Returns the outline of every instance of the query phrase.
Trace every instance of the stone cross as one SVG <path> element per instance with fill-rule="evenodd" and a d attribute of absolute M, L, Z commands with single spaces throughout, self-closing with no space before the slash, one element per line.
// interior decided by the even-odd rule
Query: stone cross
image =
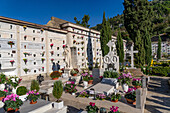
<path fill-rule="evenodd" d="M 134 51 L 133 47 L 134 49 L 134 43 L 132 43 L 131 50 L 126 52 L 129 53 L 131 56 L 131 68 L 134 68 L 134 53 L 138 53 L 138 51 Z"/>

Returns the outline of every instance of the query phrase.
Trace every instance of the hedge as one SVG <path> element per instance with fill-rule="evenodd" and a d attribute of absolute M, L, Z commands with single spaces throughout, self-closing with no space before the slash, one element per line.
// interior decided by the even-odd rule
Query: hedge
<path fill-rule="evenodd" d="M 166 67 L 159 66 L 155 67 L 152 67 L 151 74 L 152 75 L 167 76 L 165 77 L 170 76 L 170 67 Z"/>

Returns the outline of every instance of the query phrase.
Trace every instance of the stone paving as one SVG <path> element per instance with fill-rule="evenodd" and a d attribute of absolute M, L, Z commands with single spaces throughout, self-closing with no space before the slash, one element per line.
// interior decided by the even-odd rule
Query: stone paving
<path fill-rule="evenodd" d="M 148 92 L 146 102 L 145 113 L 170 113 L 170 86 L 168 84 L 168 79 L 170 79 L 170 77 L 151 77 L 148 89 Z"/>

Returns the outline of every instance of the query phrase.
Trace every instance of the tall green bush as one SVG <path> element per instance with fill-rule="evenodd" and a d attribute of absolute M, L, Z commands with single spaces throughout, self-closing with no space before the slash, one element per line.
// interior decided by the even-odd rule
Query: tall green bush
<path fill-rule="evenodd" d="M 53 95 L 57 100 L 58 103 L 59 101 L 59 100 L 61 97 L 63 92 L 63 88 L 62 81 L 56 81 L 54 84 L 53 91 Z"/>
<path fill-rule="evenodd" d="M 152 73 L 152 75 L 165 76 L 170 76 L 170 67 L 166 67 L 158 66 L 156 67 L 152 67 L 151 75 Z"/>
<path fill-rule="evenodd" d="M 39 85 L 38 81 L 34 80 L 32 80 L 31 83 L 31 88 L 30 88 L 32 92 L 32 90 L 36 90 L 36 92 L 38 92 L 40 88 Z"/>

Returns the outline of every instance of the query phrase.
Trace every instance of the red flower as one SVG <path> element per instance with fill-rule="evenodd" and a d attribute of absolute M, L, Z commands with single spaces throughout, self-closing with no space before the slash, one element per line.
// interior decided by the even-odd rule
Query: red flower
<path fill-rule="evenodd" d="M 63 48 L 67 47 L 65 46 L 67 45 L 63 45 Z"/>
<path fill-rule="evenodd" d="M 88 103 L 92 106 L 95 106 L 95 103 L 92 102 Z"/>
<path fill-rule="evenodd" d="M 53 45 L 54 44 L 50 44 L 51 48 Z"/>
<path fill-rule="evenodd" d="M 21 77 L 18 82 L 18 84 L 22 81 Z"/>

